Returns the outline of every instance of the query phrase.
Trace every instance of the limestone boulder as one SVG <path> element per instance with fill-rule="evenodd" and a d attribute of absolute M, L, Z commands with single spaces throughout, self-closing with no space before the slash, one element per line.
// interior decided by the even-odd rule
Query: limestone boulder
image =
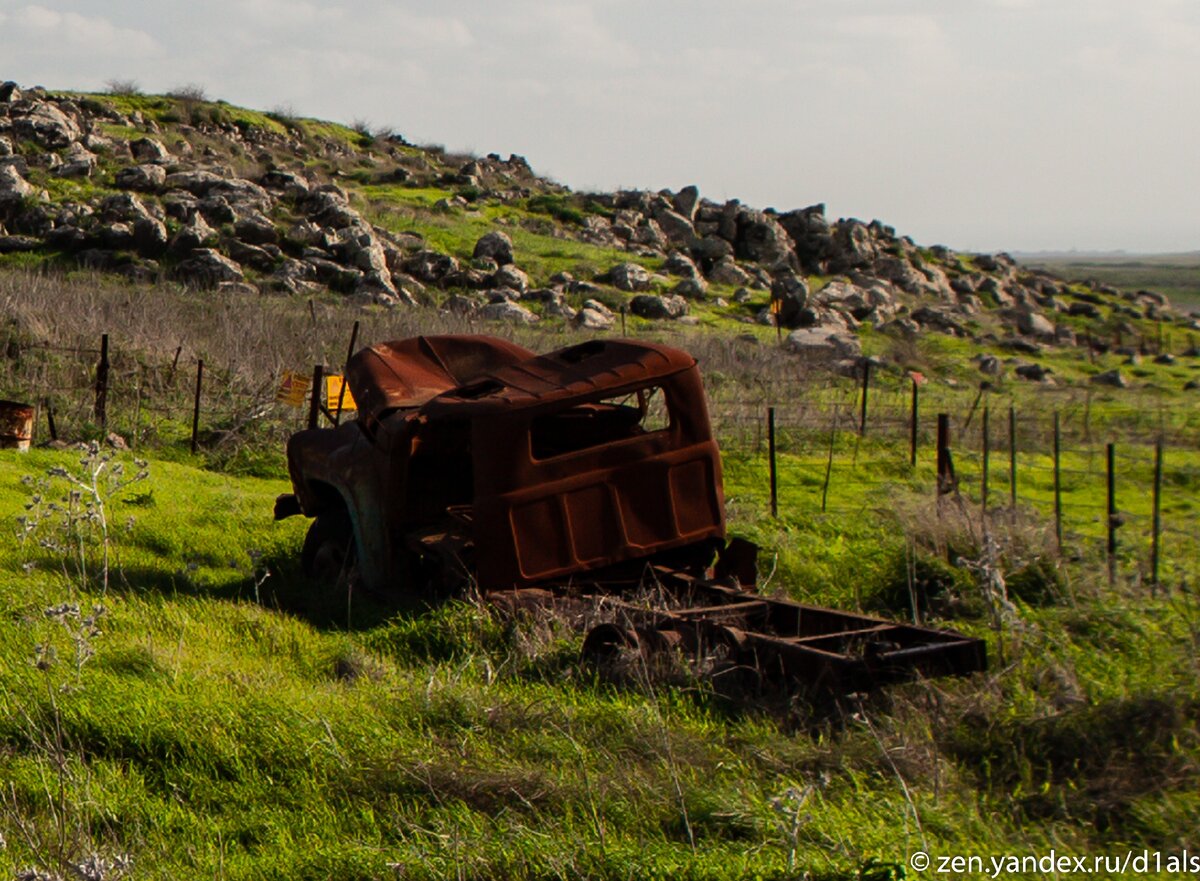
<path fill-rule="evenodd" d="M 497 321 L 522 324 L 532 324 L 539 321 L 539 317 L 534 313 L 518 303 L 506 299 L 499 302 L 492 302 L 479 309 L 477 314 L 482 320 Z"/>
<path fill-rule="evenodd" d="M 786 350 L 807 360 L 826 362 L 861 358 L 861 346 L 856 336 L 841 329 L 822 326 L 793 330 L 785 339 L 784 346 Z"/>
<path fill-rule="evenodd" d="M 129 142 L 129 152 L 136 161 L 146 163 L 159 163 L 169 161 L 172 155 L 161 141 L 151 138 L 142 138 Z"/>
<path fill-rule="evenodd" d="M 18 140 L 29 140 L 48 150 L 58 150 L 66 147 L 80 138 L 81 131 L 76 121 L 52 104 L 38 101 L 20 104 L 12 113 L 12 129 L 14 137 Z"/>
<path fill-rule="evenodd" d="M 662 296 L 647 294 L 639 294 L 630 301 L 629 308 L 633 314 L 644 318 L 658 320 L 671 320 L 680 318 L 688 314 L 688 301 L 682 297 L 671 295 Z"/>
<path fill-rule="evenodd" d="M 511 239 L 506 233 L 497 230 L 488 233 L 478 239 L 473 250 L 473 257 L 490 259 L 495 261 L 499 267 L 514 263 L 513 247 Z"/>
<path fill-rule="evenodd" d="M 625 262 L 612 267 L 607 274 L 607 278 L 612 285 L 620 290 L 632 292 L 643 291 L 649 289 L 651 281 L 650 273 L 643 267 L 635 263 Z"/>
<path fill-rule="evenodd" d="M 499 267 L 489 279 L 489 283 L 498 287 L 507 287 L 523 293 L 529 289 L 529 278 L 527 274 L 513 264 L 509 263 Z"/>
<path fill-rule="evenodd" d="M 239 265 L 213 249 L 198 249 L 186 260 L 181 262 L 176 268 L 177 276 L 186 283 L 199 287 L 214 287 L 223 282 L 244 282 L 244 275 Z"/>
<path fill-rule="evenodd" d="M 156 192 L 164 187 L 168 172 L 160 165 L 150 164 L 142 164 L 122 168 L 115 174 L 114 179 L 115 184 L 118 188 L 143 192 Z"/>

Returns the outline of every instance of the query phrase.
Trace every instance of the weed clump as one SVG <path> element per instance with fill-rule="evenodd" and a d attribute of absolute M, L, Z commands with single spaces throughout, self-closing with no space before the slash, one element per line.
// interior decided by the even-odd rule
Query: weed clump
<path fill-rule="evenodd" d="M 1052 560 L 1045 557 L 1037 557 L 1006 576 L 1006 582 L 1009 596 L 1032 606 L 1046 606 L 1060 602 L 1065 593 L 1065 584 L 1062 574 Z"/>
<path fill-rule="evenodd" d="M 888 565 L 882 583 L 876 591 L 864 599 L 864 604 L 869 610 L 919 620 L 931 614 L 944 615 L 957 611 L 961 614 L 964 609 L 964 599 L 969 596 L 972 582 L 970 573 L 934 556 L 897 550 Z M 973 609 L 976 614 L 981 610 Z"/>
<path fill-rule="evenodd" d="M 1101 830 L 1120 831 L 1131 818 L 1131 809 L 1140 797 L 1170 789 L 1194 787 L 1200 775 L 1200 766 L 1187 753 L 1200 744 L 1200 703 L 1191 697 L 1170 692 L 1111 700 L 1037 719 L 1022 718 L 999 723 L 984 716 L 968 715 L 949 737 L 949 751 L 979 774 L 982 783 L 999 796 L 1009 795 L 1029 819 L 1037 820 L 1068 819 L 1093 823 Z"/>

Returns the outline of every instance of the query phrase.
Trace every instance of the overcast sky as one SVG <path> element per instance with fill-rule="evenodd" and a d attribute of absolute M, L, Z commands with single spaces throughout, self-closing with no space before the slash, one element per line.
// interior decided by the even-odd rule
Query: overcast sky
<path fill-rule="evenodd" d="M 705 196 L 783 210 L 825 201 L 830 217 L 878 218 L 923 243 L 975 250 L 1107 249 L 1200 250 L 1200 3 L 1195 0 L 462 0 L 203 0 L 108 0 L 104 3 L 0 0 L 0 78 L 61 89 L 102 89 L 108 79 L 134 79 L 149 93 L 197 82 L 213 97 L 265 110 L 286 106 L 303 115 L 392 127 L 412 141 L 441 143 L 452 149 L 524 154 L 536 170 L 577 189 L 698 185 Z"/>

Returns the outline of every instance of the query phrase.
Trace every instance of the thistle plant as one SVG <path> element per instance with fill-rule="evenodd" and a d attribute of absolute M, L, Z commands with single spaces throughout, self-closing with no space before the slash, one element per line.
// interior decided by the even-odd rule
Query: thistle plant
<path fill-rule="evenodd" d="M 79 445 L 81 455 L 76 468 L 57 466 L 49 469 L 43 478 L 37 481 L 27 475 L 23 482 L 36 490 L 25 507 L 27 513 L 17 518 L 19 538 L 24 549 L 33 543 L 44 555 L 61 565 L 65 577 L 82 588 L 97 587 L 102 594 L 108 589 L 112 561 L 114 532 L 111 520 L 111 502 L 116 494 L 149 477 L 146 461 L 134 460 L 134 470 L 117 459 L 115 450 L 102 449 L 97 442 Z M 33 567 L 32 561 L 26 560 L 26 572 Z M 131 517 L 125 526 L 132 527 Z"/>

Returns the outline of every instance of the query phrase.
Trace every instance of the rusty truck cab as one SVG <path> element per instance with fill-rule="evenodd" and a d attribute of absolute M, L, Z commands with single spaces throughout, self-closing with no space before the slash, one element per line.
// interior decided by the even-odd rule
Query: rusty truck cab
<path fill-rule="evenodd" d="M 719 453 L 711 432 L 699 372 L 692 356 L 667 346 L 623 340 L 592 340 L 539 356 L 512 344 L 489 337 L 430 336 L 379 345 L 358 353 L 351 361 L 347 376 L 361 413 L 352 425 L 298 433 L 289 444 L 289 463 L 301 511 L 317 518 L 305 552 L 311 558 L 324 536 L 352 544 L 359 578 L 371 589 L 391 592 L 412 576 L 414 557 L 454 550 L 482 590 L 529 586 L 687 547 L 704 548 L 722 539 L 725 531 Z"/>

